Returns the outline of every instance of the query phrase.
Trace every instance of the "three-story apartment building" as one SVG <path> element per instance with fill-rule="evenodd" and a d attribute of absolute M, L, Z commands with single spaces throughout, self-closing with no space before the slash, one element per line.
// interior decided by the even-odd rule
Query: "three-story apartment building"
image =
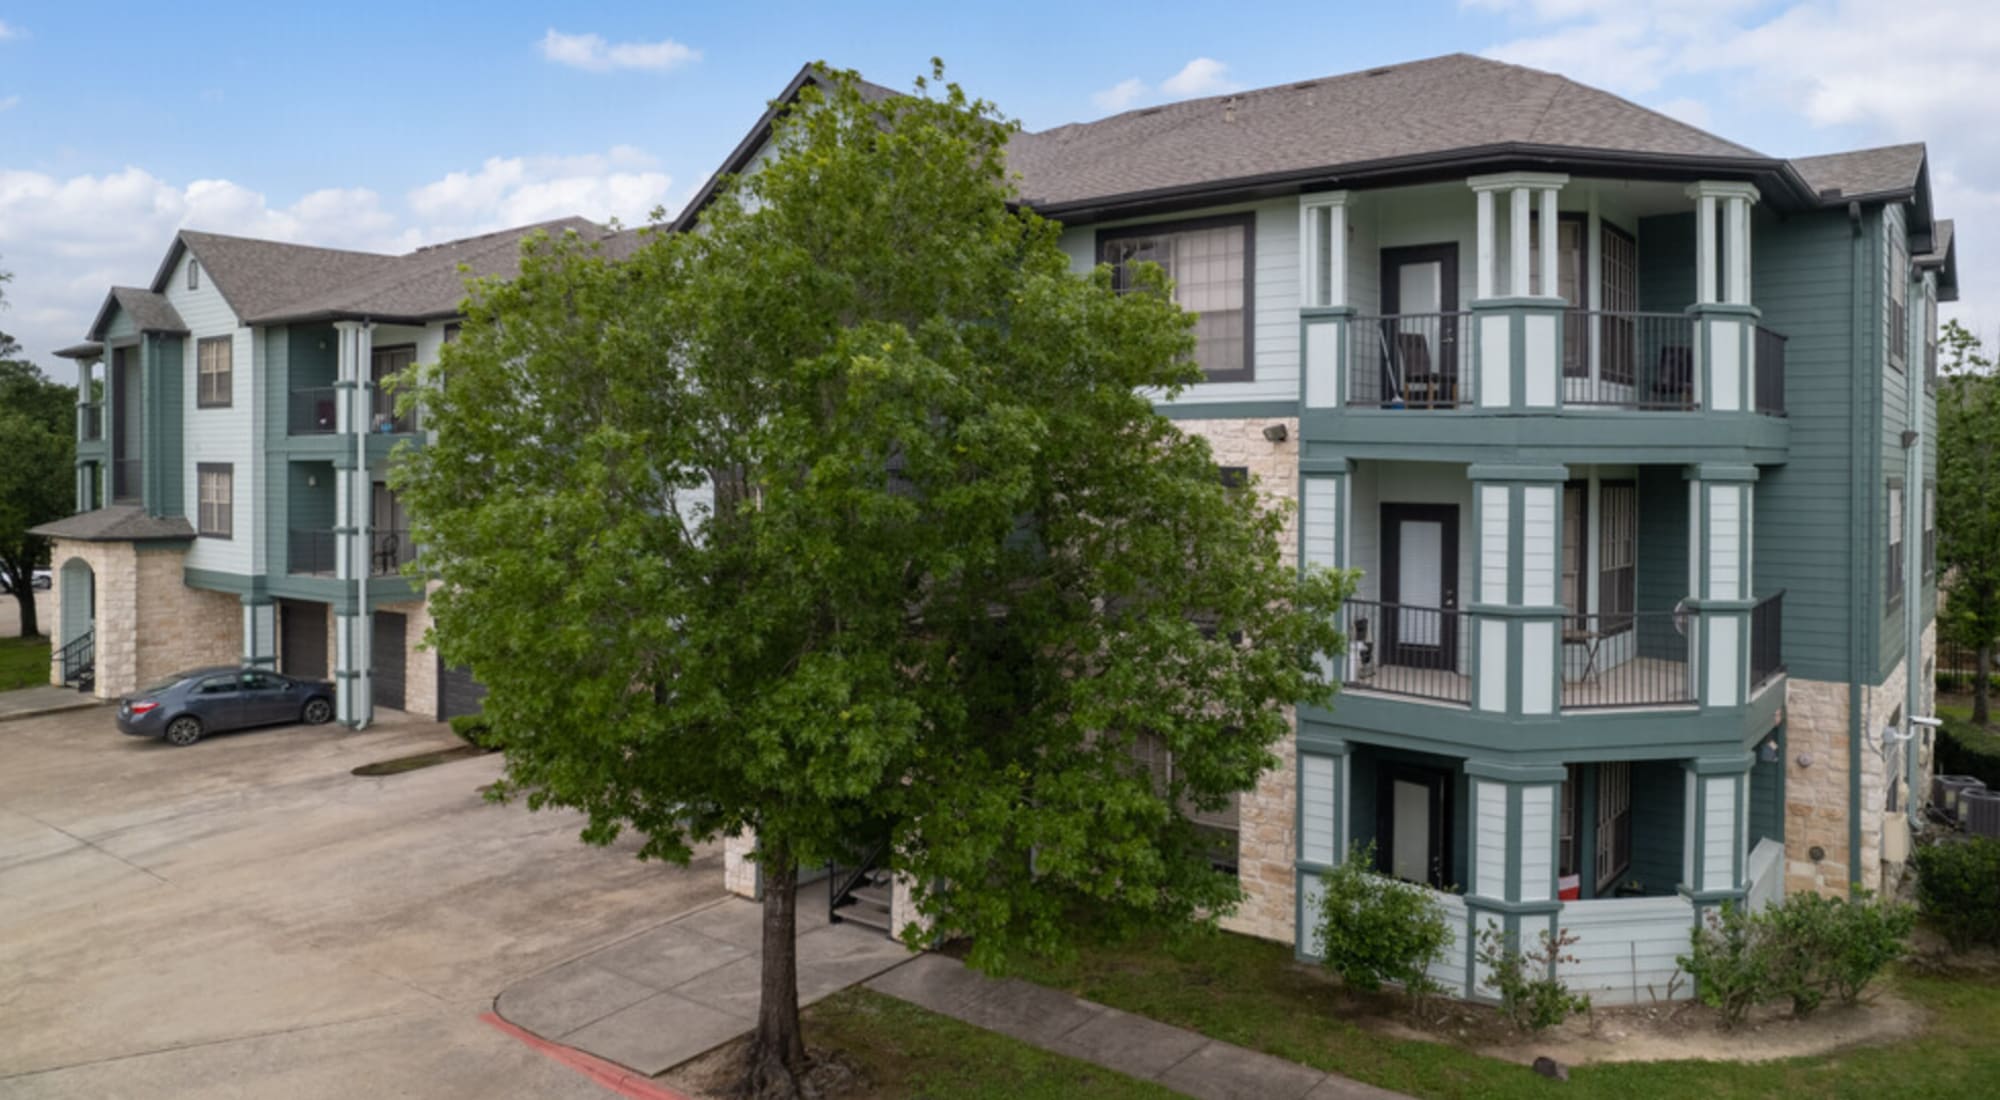
<path fill-rule="evenodd" d="M 1299 707 L 1278 767 L 1207 824 L 1226 835 L 1247 900 L 1230 924 L 1310 953 L 1319 876 L 1364 843 L 1383 873 L 1438 888 L 1459 942 L 1437 979 L 1478 996 L 1477 931 L 1567 929 L 1580 937 L 1571 984 L 1609 1002 L 1664 993 L 1691 923 L 1717 902 L 1880 885 L 1899 870 L 1926 780 L 1934 639 L 1935 308 L 1957 293 L 1951 224 L 1932 212 L 1925 148 L 1909 145 L 1792 160 L 1767 156 L 1554 74 L 1458 55 L 1135 111 L 1013 138 L 1008 151 L 1023 202 L 1061 223 L 1076 270 L 1158 261 L 1196 321 L 1203 380 L 1157 408 L 1212 443 L 1221 472 L 1295 509 L 1297 559 L 1361 572 L 1360 591 L 1343 611 L 1349 651 L 1326 665 L 1344 689 L 1331 708 Z M 81 355 L 108 363 L 110 413 L 85 405 L 78 507 L 132 498 L 55 524 L 64 642 L 89 628 L 75 577 L 140 567 L 139 627 L 115 643 L 146 653 L 162 606 L 202 606 L 204 654 L 264 662 L 330 645 L 352 680 L 389 678 L 386 655 L 419 632 L 421 595 L 372 568 L 396 513 L 370 485 L 387 450 L 370 384 L 388 347 L 423 358 L 445 337 L 457 290 L 441 287 L 424 312 L 315 288 L 209 320 L 182 268 L 222 239 L 184 233 L 150 291 L 115 291 Z M 688 230 L 724 176 L 756 169 L 774 117 L 815 75 L 801 72 L 674 224 Z M 253 415 L 203 416 L 213 334 L 263 383 L 234 383 Z M 112 693 L 182 657 L 112 657 L 99 624 L 100 692 Z M 328 282 L 396 282 L 371 266 L 417 262 L 325 252 L 325 265 L 367 268 Z M 207 545 L 222 492 L 254 540 Z M 755 890 L 742 839 L 731 847 L 730 887 Z M 323 608 L 324 621 L 288 632 L 294 601 Z M 211 492 L 208 465 L 234 461 L 238 482 Z M 410 706 L 439 682 L 404 670 Z"/>
<path fill-rule="evenodd" d="M 425 596 L 403 572 L 416 552 L 401 507 L 386 481 L 391 451 L 426 439 L 420 414 L 400 410 L 384 381 L 418 361 L 430 362 L 456 329 L 464 274 L 505 275 L 515 271 L 522 239 L 536 229 L 607 237 L 607 230 L 582 219 L 566 219 L 389 255 L 331 250 L 181 230 L 147 288 L 112 288 L 83 343 L 62 352 L 80 367 L 75 515 L 38 529 L 54 541 L 56 628 L 53 680 L 89 680 L 96 695 L 112 699 L 185 667 L 239 662 L 336 682 L 339 721 L 363 726 L 378 705 L 439 718 L 476 708 L 481 689 L 463 670 L 443 669 L 421 644 L 430 625 Z"/>

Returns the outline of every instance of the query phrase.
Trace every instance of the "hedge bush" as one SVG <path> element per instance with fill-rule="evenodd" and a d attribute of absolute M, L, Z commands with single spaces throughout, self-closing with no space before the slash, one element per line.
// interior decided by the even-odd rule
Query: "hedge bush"
<path fill-rule="evenodd" d="M 1980 943 L 2000 945 L 2000 839 L 1970 838 L 1920 846 L 1913 854 L 1918 901 L 1924 920 L 1943 934 L 1955 950 L 1963 950 Z"/>
<path fill-rule="evenodd" d="M 1721 1013 L 1724 1028 L 1737 1026 L 1754 1006 L 1775 999 L 1789 1000 L 1794 1018 L 1807 1018 L 1830 995 L 1853 1005 L 1884 969 L 1905 953 L 1916 915 L 1910 907 L 1858 889 L 1851 901 L 1809 893 L 1795 894 L 1755 915 L 1730 903 L 1709 914 L 1704 925 L 1692 932 L 1690 953 L 1677 961 L 1695 982 L 1697 997 Z"/>
<path fill-rule="evenodd" d="M 1442 910 L 1426 888 L 1390 879 L 1370 871 L 1374 861 L 1373 845 L 1351 846 L 1342 865 L 1321 875 L 1322 894 L 1318 921 L 1323 965 L 1353 988 L 1373 992 L 1385 982 L 1399 982 L 1408 993 L 1421 999 L 1438 990 L 1426 971 L 1442 959 L 1453 937 Z"/>
<path fill-rule="evenodd" d="M 1501 1013 L 1517 1030 L 1538 1031 L 1558 1025 L 1572 1015 L 1591 1011 L 1590 997 L 1571 993 L 1559 974 L 1560 965 L 1578 962 L 1568 951 L 1579 939 L 1563 928 L 1553 937 L 1546 929 L 1540 931 L 1540 948 L 1527 953 L 1518 949 L 1499 928 L 1488 928 L 1479 933 L 1479 961 L 1490 970 L 1485 985 L 1495 990 L 1501 999 Z"/>
<path fill-rule="evenodd" d="M 458 715 L 450 719 L 449 724 L 455 733 L 470 744 L 490 750 L 501 748 L 499 741 L 488 720 L 481 712 L 467 715 Z"/>

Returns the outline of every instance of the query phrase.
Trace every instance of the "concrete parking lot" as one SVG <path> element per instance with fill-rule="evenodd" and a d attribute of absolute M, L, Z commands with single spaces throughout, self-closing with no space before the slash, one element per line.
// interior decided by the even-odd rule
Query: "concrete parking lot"
<path fill-rule="evenodd" d="M 577 841 L 578 816 L 486 803 L 481 790 L 501 773 L 498 757 L 479 757 L 380 779 L 351 776 L 357 765 L 456 743 L 444 725 L 394 714 L 367 732 L 291 727 L 218 736 L 182 750 L 117 734 L 108 708 L 0 723 L 0 1097 L 600 1097 L 603 1091 L 478 1021 L 496 993 L 519 980 L 722 897 L 719 846 L 684 869 L 637 862 L 630 843 L 594 850 Z"/>

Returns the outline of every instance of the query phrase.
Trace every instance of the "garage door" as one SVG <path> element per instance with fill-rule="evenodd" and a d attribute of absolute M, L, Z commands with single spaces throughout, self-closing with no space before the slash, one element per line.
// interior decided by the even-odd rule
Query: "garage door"
<path fill-rule="evenodd" d="M 444 668 L 440 659 L 439 679 L 440 691 L 440 720 L 462 715 L 476 713 L 480 710 L 487 689 L 475 679 L 470 670 L 465 668 Z"/>
<path fill-rule="evenodd" d="M 404 614 L 376 611 L 373 616 L 373 685 L 372 698 L 374 706 L 401 710 L 405 707 L 405 647 L 407 624 Z"/>
<path fill-rule="evenodd" d="M 288 675 L 315 680 L 328 679 L 327 648 L 328 644 L 327 605 L 291 600 L 280 600 L 279 605 L 281 660 L 280 671 Z"/>

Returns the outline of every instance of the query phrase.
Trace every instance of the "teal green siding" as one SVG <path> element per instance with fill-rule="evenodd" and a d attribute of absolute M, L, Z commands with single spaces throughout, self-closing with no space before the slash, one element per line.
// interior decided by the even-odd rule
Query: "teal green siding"
<path fill-rule="evenodd" d="M 1643 312 L 1680 313 L 1694 303 L 1696 295 L 1695 224 L 1693 214 L 1675 214 L 1641 218 L 1638 223 L 1639 308 Z M 1753 241 L 1753 261 L 1761 260 Z"/>
<path fill-rule="evenodd" d="M 1753 850 L 1762 839 L 1783 840 L 1784 814 L 1784 754 L 1782 733 L 1773 733 L 1779 740 L 1780 749 L 1778 759 L 1769 763 L 1759 762 L 1754 765 L 1750 777 L 1748 816 L 1749 844 Z"/>
<path fill-rule="evenodd" d="M 1645 466 L 1638 471 L 1638 570 L 1636 583 L 1637 609 L 1641 612 L 1668 611 L 1691 593 L 1688 581 L 1689 524 L 1687 483 L 1681 467 Z M 1686 641 L 1662 616 L 1641 616 L 1640 654 L 1674 660 L 1686 660 Z"/>
<path fill-rule="evenodd" d="M 1853 385 L 1851 235 L 1844 212 L 1792 214 L 1782 220 L 1761 213 L 1755 221 L 1753 294 L 1766 326 L 1786 336 L 1786 404 L 1791 430 L 1789 459 L 1784 465 L 1764 468 L 1755 492 L 1754 576 L 1759 594 L 1785 589 L 1784 657 L 1792 676 L 1836 682 L 1855 679 L 1847 643 L 1857 624 L 1853 608 L 1878 606 L 1877 555 L 1863 554 L 1849 575 L 1858 526 L 1876 527 L 1870 500 L 1855 500 L 1850 487 L 1850 460 L 1859 457 L 1867 484 L 1876 482 L 1877 459 L 1871 447 L 1856 456 L 1852 433 Z M 1879 292 L 1879 280 L 1868 278 L 1862 290 Z M 1863 316 L 1864 339 L 1874 322 Z"/>
<path fill-rule="evenodd" d="M 1673 894 L 1681 879 L 1684 836 L 1685 782 L 1683 767 L 1676 761 L 1633 762 L 1631 786 L 1632 859 L 1625 873 L 1606 892 L 1606 896 L 1626 883 L 1638 883 L 1649 896 Z"/>
<path fill-rule="evenodd" d="M 144 435 L 142 447 L 145 463 L 143 474 L 145 504 L 150 513 L 157 516 L 185 516 L 183 408 L 184 393 L 183 340 L 177 336 L 146 336 L 142 373 Z"/>
<path fill-rule="evenodd" d="M 1904 481 L 1905 459 L 1900 434 L 1911 425 L 1907 370 L 1922 368 L 1909 362 L 1907 347 L 1892 349 L 1888 320 L 1890 282 L 1907 278 L 1907 268 L 1894 272 L 1894 257 L 1890 244 L 1904 238 L 1903 207 L 1899 204 L 1883 208 L 1874 233 L 1879 259 L 1872 269 L 1880 301 L 1881 354 L 1875 357 L 1874 371 L 1880 387 L 1878 447 L 1882 467 L 1874 488 L 1881 496 L 1877 522 L 1871 530 L 1871 548 L 1882 576 L 1883 600 L 1876 605 L 1881 616 L 1876 646 L 1877 666 L 1868 682 L 1878 682 L 1902 658 L 1905 648 L 1904 598 L 1910 598 L 1921 578 L 1905 577 L 1904 597 L 1890 600 L 1887 591 L 1889 516 L 1887 503 L 1889 479 Z M 1921 506 L 1921 486 L 1905 486 L 1904 507 Z"/>

